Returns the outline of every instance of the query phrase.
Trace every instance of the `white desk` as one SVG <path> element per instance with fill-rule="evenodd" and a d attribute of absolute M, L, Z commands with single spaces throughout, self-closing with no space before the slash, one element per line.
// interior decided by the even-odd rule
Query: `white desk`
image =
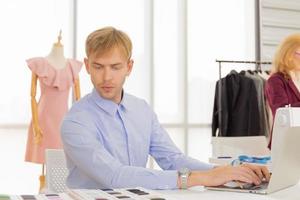
<path fill-rule="evenodd" d="M 253 200 L 277 200 L 281 199 L 288 200 L 299 200 L 300 198 L 300 183 L 297 183 L 299 184 L 285 189 L 268 195 L 254 194 L 246 193 L 230 192 L 218 191 L 206 190 L 205 188 L 201 187 L 194 187 L 187 190 L 168 190 L 156 191 L 154 192 L 159 193 L 171 200 L 214 200 Z"/>
<path fill-rule="evenodd" d="M 268 195 L 265 195 L 246 193 L 216 191 L 208 190 L 203 187 L 194 187 L 187 190 L 148 190 L 143 188 L 139 188 L 138 187 L 139 191 L 144 191 L 148 193 L 146 195 L 142 194 L 142 195 L 130 192 L 126 188 L 116 189 L 112 192 L 119 194 L 110 194 L 104 191 L 98 190 L 70 190 L 65 193 L 56 194 L 56 196 L 48 196 L 43 194 L 39 195 L 35 195 L 35 200 L 94 200 L 98 198 L 101 199 L 116 200 L 121 199 L 117 196 L 123 196 L 132 197 L 129 199 L 140 200 L 158 199 L 173 200 L 282 200 L 280 199 L 289 200 L 300 200 L 300 182 L 298 185 L 291 187 L 285 189 Z M 20 196 L 12 195 L 14 196 L 10 196 L 10 200 L 25 200 Z M 125 200 L 130 198 L 121 198 Z M 7 198 L 0 198 L 3 199 L 9 199 Z"/>

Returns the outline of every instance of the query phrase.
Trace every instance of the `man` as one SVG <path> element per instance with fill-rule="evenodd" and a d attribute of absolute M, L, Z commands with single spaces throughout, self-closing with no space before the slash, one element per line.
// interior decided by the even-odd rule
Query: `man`
<path fill-rule="evenodd" d="M 124 92 L 123 87 L 126 77 L 130 75 L 133 65 L 131 57 L 132 45 L 130 38 L 123 32 L 112 27 L 107 27 L 90 33 L 86 41 L 86 51 L 87 57 L 84 61 L 88 73 L 94 86 L 94 90 L 75 104 L 66 116 L 62 124 L 61 133 L 69 171 L 69 175 L 67 179 L 67 185 L 71 188 L 105 188 L 134 187 L 139 186 L 151 189 L 164 189 L 185 188 L 198 185 L 212 186 L 224 184 L 229 181 L 234 180 L 250 183 L 260 184 L 263 178 L 269 179 L 269 172 L 265 167 L 261 167 L 249 165 L 216 167 L 185 156 L 174 144 L 168 135 L 158 122 L 157 117 L 145 101 Z M 163 170 L 145 169 L 149 154 L 154 158 Z"/>

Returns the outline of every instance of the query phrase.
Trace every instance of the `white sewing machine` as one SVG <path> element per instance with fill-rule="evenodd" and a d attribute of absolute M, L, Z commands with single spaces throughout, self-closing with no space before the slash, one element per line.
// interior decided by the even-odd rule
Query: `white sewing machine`
<path fill-rule="evenodd" d="M 276 156 L 277 158 L 279 148 L 276 147 L 281 146 L 286 142 L 285 139 L 287 137 L 284 137 L 287 131 L 292 127 L 300 127 L 300 107 L 293 107 L 285 106 L 287 107 L 277 109 L 274 121 L 273 132 L 272 137 L 272 149 L 271 153 L 272 161 L 273 165 L 276 161 Z M 300 147 L 300 140 L 298 146 Z M 296 150 L 299 151 L 299 149 Z M 300 131 L 299 134 L 300 136 Z"/>

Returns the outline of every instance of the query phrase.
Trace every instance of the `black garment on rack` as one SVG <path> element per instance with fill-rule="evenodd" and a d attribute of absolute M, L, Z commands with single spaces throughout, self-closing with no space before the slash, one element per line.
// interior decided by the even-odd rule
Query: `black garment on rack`
<path fill-rule="evenodd" d="M 260 118 L 258 106 L 258 102 L 257 93 L 253 80 L 242 75 L 237 73 L 236 71 L 232 71 L 231 73 L 217 82 L 216 86 L 214 104 L 213 114 L 212 129 L 212 136 L 216 136 L 216 132 L 219 127 L 222 133 L 217 136 L 249 136 L 264 135 L 264 134 L 260 126 Z M 218 88 L 221 80 L 222 85 L 221 98 L 221 109 L 218 102 L 219 101 Z M 218 119 L 220 112 L 222 116 L 222 127 L 219 126 L 219 121 Z"/>

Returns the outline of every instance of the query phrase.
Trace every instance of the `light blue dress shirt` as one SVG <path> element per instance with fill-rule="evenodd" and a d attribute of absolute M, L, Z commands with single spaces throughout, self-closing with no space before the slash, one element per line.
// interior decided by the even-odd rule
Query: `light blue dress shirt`
<path fill-rule="evenodd" d="M 78 188 L 95 189 L 129 187 L 143 187 L 151 189 L 172 189 L 177 188 L 177 170 L 184 167 L 194 170 L 204 170 L 211 169 L 213 166 L 185 156 L 174 144 L 166 132 L 159 123 L 155 114 L 150 107 L 145 101 L 128 94 L 124 93 L 120 104 L 102 98 L 95 89 L 92 92 L 74 104 L 64 119 L 61 128 L 61 135 L 66 156 L 69 173 L 67 180 L 67 185 L 71 188 Z M 163 170 L 145 169 L 149 154 L 154 158 Z"/>

